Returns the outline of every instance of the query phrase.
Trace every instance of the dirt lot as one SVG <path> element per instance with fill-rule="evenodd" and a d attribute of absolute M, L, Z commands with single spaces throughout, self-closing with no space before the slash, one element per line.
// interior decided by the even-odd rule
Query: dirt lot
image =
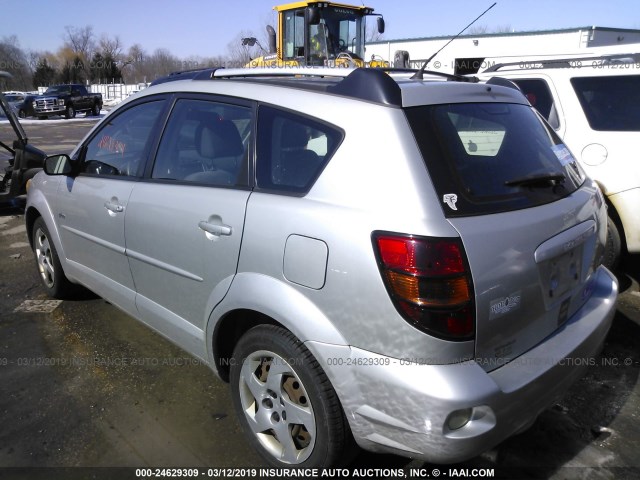
<path fill-rule="evenodd" d="M 244 440 L 233 414 L 228 386 L 216 378 L 208 368 L 101 299 L 87 293 L 82 299 L 54 304 L 24 304 L 28 300 L 47 300 L 38 280 L 36 266 L 26 238 L 20 207 L 0 210 L 0 466 L 0 478 L 135 478 L 135 467 L 201 467 L 259 467 L 264 465 Z M 433 476 L 436 467 L 444 478 L 479 468 L 494 469 L 494 474 L 507 478 L 541 478 L 640 479 L 640 295 L 636 281 L 640 278 L 640 257 L 626 257 L 620 277 L 624 291 L 619 298 L 617 315 L 603 351 L 559 404 L 544 412 L 532 428 L 465 464 L 439 467 L 397 457 L 361 454 L 354 466 L 365 468 L 378 468 L 422 469 Z M 89 127 L 61 123 L 53 125 L 24 125 L 36 145 L 51 153 L 67 150 Z M 104 469 L 82 470 L 78 467 L 128 467 L 124 470 Z"/>

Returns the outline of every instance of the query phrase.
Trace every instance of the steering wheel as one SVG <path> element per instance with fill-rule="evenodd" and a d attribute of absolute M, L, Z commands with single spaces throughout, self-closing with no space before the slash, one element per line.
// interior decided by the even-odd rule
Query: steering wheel
<path fill-rule="evenodd" d="M 120 171 L 115 167 L 111 165 L 102 162 L 98 160 L 89 160 L 84 163 L 83 171 L 86 173 L 90 173 L 98 175 L 120 175 Z"/>

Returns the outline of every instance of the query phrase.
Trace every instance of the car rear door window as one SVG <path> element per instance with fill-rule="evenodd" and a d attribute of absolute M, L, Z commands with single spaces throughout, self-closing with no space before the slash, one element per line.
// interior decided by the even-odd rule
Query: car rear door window
<path fill-rule="evenodd" d="M 231 186 L 244 182 L 239 178 L 245 170 L 251 135 L 252 111 L 250 107 L 213 101 L 193 99 L 181 99 L 176 102 L 161 140 L 152 174 L 153 179 L 178 181 L 218 186 Z"/>
<path fill-rule="evenodd" d="M 263 190 L 272 190 L 303 194 L 308 191 L 338 147 L 343 137 L 342 131 L 336 127 L 304 116 L 266 106 L 261 106 L 258 115 L 257 162 L 257 187 Z"/>
<path fill-rule="evenodd" d="M 590 125 L 592 129 L 600 131 L 640 131 L 640 75 L 622 75 L 620 76 L 581 77 L 572 78 L 571 81 Z"/>

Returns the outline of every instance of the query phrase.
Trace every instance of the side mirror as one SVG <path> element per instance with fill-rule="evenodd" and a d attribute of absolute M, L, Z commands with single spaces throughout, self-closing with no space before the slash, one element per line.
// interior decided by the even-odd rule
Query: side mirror
<path fill-rule="evenodd" d="M 377 17 L 377 25 L 378 33 L 382 34 L 383 33 L 385 32 L 385 22 L 383 17 L 381 16 L 379 17 Z"/>
<path fill-rule="evenodd" d="M 320 13 L 320 9 L 316 6 L 310 6 L 312 5 L 308 6 L 305 12 L 306 14 L 306 20 L 308 25 L 318 25 L 320 22 L 321 17 Z"/>
<path fill-rule="evenodd" d="M 69 156 L 65 154 L 55 155 L 49 156 L 45 159 L 43 168 L 44 172 L 48 175 L 71 175 L 73 172 L 73 165 L 71 160 Z"/>
<path fill-rule="evenodd" d="M 275 30 L 271 25 L 267 25 L 266 27 L 268 38 L 268 42 L 269 52 L 270 54 L 277 53 L 276 38 L 276 34 Z"/>

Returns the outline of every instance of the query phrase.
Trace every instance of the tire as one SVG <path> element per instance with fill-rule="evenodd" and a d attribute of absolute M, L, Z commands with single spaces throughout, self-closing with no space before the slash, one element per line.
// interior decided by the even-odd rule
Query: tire
<path fill-rule="evenodd" d="M 615 222 L 608 216 L 607 231 L 607 238 L 604 255 L 603 265 L 613 272 L 615 270 L 619 262 L 622 251 L 622 245 L 620 233 Z"/>
<path fill-rule="evenodd" d="M 410 68 L 409 51 L 399 50 L 394 53 L 394 68 Z"/>
<path fill-rule="evenodd" d="M 26 117 L 26 112 L 24 110 L 20 109 L 18 112 L 18 117 L 22 119 L 25 119 Z"/>
<path fill-rule="evenodd" d="M 49 296 L 59 299 L 67 298 L 75 291 L 76 286 L 67 279 L 60 263 L 59 258 L 45 223 L 41 216 L 34 221 L 33 230 L 33 249 L 36 260 L 41 281 Z"/>
<path fill-rule="evenodd" d="M 91 113 L 94 116 L 99 116 L 101 108 L 100 107 L 98 103 L 94 104 L 92 108 Z"/>
<path fill-rule="evenodd" d="M 268 463 L 279 468 L 316 468 L 336 466 L 350 460 L 356 449 L 349 427 L 338 398 L 326 375 L 319 364 L 303 344 L 290 332 L 280 327 L 271 325 L 260 325 L 249 330 L 239 341 L 235 348 L 230 373 L 233 403 L 240 422 L 252 445 Z"/>
<path fill-rule="evenodd" d="M 70 105 L 66 107 L 65 114 L 65 118 L 68 119 L 75 118 L 76 114 L 76 112 L 73 106 L 71 105 Z"/>

